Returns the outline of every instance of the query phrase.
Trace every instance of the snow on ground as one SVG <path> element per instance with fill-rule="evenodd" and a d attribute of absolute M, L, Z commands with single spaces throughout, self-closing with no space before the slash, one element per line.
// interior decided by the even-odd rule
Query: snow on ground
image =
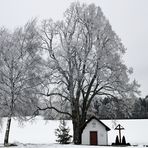
<path fill-rule="evenodd" d="M 117 134 L 118 136 L 118 131 L 113 129 L 118 125 L 116 124 L 121 124 L 125 129 L 126 130 L 122 130 L 122 135 L 124 135 L 126 139 L 126 142 L 128 142 L 135 145 L 143 144 L 148 145 L 148 119 L 140 119 L 138 120 L 134 119 L 132 120 L 113 120 L 115 121 L 111 120 L 102 120 L 103 122 L 104 123 L 112 130 L 108 132 L 109 144 L 110 142 L 110 144 L 115 141 L 115 138 Z"/>
<path fill-rule="evenodd" d="M 33 121 L 25 122 L 24 121 L 23 125 L 18 122 L 18 121 L 13 119 L 11 123 L 10 135 L 9 139 L 10 143 L 18 142 L 23 143 L 28 143 L 43 144 L 54 143 L 56 142 L 55 129 L 58 128 L 60 122 L 57 120 L 43 120 L 43 118 L 41 117 L 36 117 Z M 0 138 L 0 143 L 3 143 L 4 135 L 6 127 L 6 121 L 4 121 L 3 127 L 1 131 Z M 71 122 L 70 120 L 69 122 Z"/>
<path fill-rule="evenodd" d="M 96 146 L 82 145 L 74 145 L 70 144 L 66 145 L 56 144 L 19 144 L 18 146 L 14 146 L 10 148 L 116 148 L 115 145 L 114 147 L 112 146 Z M 140 145 L 138 146 L 128 146 L 128 148 L 143 148 L 147 146 Z M 0 148 L 4 148 L 4 146 L 0 146 Z M 117 148 L 124 148 L 122 147 L 124 146 L 120 147 L 118 146 Z M 11 147 L 7 147 L 9 148 Z"/>
<path fill-rule="evenodd" d="M 57 120 L 45 120 L 44 121 L 42 117 L 37 117 L 32 121 L 26 122 L 25 121 L 23 125 L 18 122 L 17 120 L 13 119 L 12 122 L 10 134 L 10 140 L 9 138 L 10 143 L 24 143 L 17 147 L 18 148 L 43 148 L 50 147 L 54 148 L 71 147 L 75 147 L 75 145 L 62 145 L 56 144 L 56 142 L 55 129 L 58 128 L 60 122 Z M 142 119 L 140 120 L 115 120 L 117 121 L 109 120 L 103 120 L 101 121 L 107 125 L 112 130 L 108 132 L 108 138 L 109 144 L 110 144 L 115 141 L 116 136 L 119 132 L 114 130 L 115 126 L 120 123 L 125 129 L 122 133 L 126 138 L 126 141 L 132 144 L 133 145 L 148 145 L 148 119 Z M 4 139 L 4 135 L 6 126 L 6 119 L 5 117 L 3 126 L 0 131 L 0 143 L 2 144 Z M 71 121 L 67 121 L 67 125 L 69 126 L 71 130 L 70 132 L 72 135 L 72 123 Z M 89 146 L 76 146 L 77 148 L 81 147 L 82 148 L 86 148 Z M 27 144 L 30 143 L 30 145 Z M 93 148 L 93 147 L 94 146 L 90 147 Z"/>

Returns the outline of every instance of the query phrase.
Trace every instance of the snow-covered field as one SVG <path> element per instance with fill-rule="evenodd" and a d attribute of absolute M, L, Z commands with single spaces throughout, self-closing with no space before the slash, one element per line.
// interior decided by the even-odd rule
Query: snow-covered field
<path fill-rule="evenodd" d="M 21 145 L 14 147 L 16 146 L 10 147 L 13 148 L 115 148 L 115 147 L 109 146 L 96 146 L 82 145 L 74 145 L 70 144 L 66 145 L 56 144 L 19 144 Z M 146 146 L 140 145 L 138 146 L 130 146 L 130 148 L 143 148 Z M 5 148 L 2 146 L 0 146 L 0 148 Z M 118 148 L 124 148 L 122 147 L 117 147 Z"/>
<path fill-rule="evenodd" d="M 16 120 L 13 119 L 12 122 L 10 134 L 10 140 L 9 138 L 10 143 L 19 143 L 19 147 L 16 148 L 51 148 L 49 147 L 56 148 L 76 148 L 87 148 L 90 146 L 77 146 L 70 144 L 72 145 L 60 145 L 56 143 L 55 129 L 59 127 L 59 121 L 57 120 L 43 120 L 42 117 L 36 117 L 34 121 L 25 122 L 21 124 Z M 148 145 L 148 119 L 143 119 L 139 120 L 118 120 L 114 121 L 110 120 L 101 120 L 112 130 L 108 132 L 108 136 L 109 144 L 110 144 L 115 141 L 116 136 L 119 132 L 114 130 L 115 126 L 120 123 L 125 129 L 122 133 L 126 138 L 126 141 L 132 144 L 133 145 L 138 145 L 138 147 L 142 147 L 144 145 Z M 3 126 L 0 131 L 0 147 L 4 147 L 2 145 L 3 141 L 6 123 L 6 119 L 4 119 L 4 123 Z M 69 126 L 71 130 L 71 135 L 72 133 L 72 125 L 71 121 L 67 121 L 67 125 Z M 91 148 L 93 148 L 96 146 L 91 146 Z M 104 145 L 103 148 L 105 148 Z"/>

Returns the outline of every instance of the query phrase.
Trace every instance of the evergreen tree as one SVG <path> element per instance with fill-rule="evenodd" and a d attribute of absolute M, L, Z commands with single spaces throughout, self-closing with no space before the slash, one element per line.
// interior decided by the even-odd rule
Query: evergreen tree
<path fill-rule="evenodd" d="M 59 129 L 58 127 L 55 131 L 56 137 L 57 135 L 57 140 L 55 140 L 61 144 L 69 144 L 71 140 L 72 136 L 70 134 L 69 136 L 69 131 L 70 131 L 69 127 L 66 127 L 66 123 L 65 120 L 61 120 L 60 122 Z"/>

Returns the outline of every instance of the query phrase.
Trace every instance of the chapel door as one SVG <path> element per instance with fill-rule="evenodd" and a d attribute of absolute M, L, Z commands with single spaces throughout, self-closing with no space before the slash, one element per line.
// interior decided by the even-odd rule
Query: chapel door
<path fill-rule="evenodd" d="M 97 131 L 90 131 L 90 145 L 98 145 L 97 135 Z"/>

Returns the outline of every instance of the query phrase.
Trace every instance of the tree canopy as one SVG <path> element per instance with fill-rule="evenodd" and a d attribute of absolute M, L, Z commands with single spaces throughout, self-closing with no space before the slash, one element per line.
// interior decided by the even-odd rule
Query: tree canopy
<path fill-rule="evenodd" d="M 132 72 L 124 63 L 122 57 L 126 50 L 117 34 L 113 31 L 111 26 L 109 22 L 105 17 L 102 12 L 100 7 L 97 7 L 93 4 L 88 5 L 77 3 L 72 3 L 69 9 L 65 12 L 64 17 L 62 21 L 55 22 L 51 20 L 45 20 L 42 25 L 41 31 L 42 37 L 42 48 L 47 52 L 48 56 L 47 68 L 49 72 L 48 83 L 45 87 L 43 93 L 48 99 L 48 104 L 46 101 L 46 109 L 53 109 L 60 113 L 63 113 L 70 116 L 73 122 L 74 136 L 74 143 L 79 144 L 81 141 L 81 128 L 86 120 L 87 113 L 91 103 L 94 98 L 98 96 L 125 98 L 133 97 L 135 93 L 137 93 L 138 84 L 134 81 L 130 81 L 129 76 Z M 70 107 L 69 111 L 64 109 L 66 108 L 62 108 L 64 104 L 68 104 Z M 55 100 L 58 101 L 61 106 L 59 107 L 53 105 Z"/>

